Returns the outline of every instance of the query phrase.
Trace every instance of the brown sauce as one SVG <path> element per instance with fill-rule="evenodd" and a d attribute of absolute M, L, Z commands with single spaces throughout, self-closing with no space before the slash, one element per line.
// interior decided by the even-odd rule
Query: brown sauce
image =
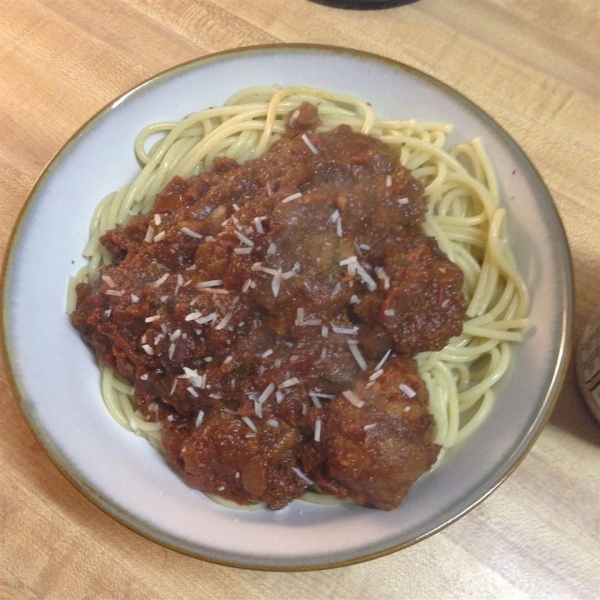
<path fill-rule="evenodd" d="M 149 420 L 164 420 L 163 444 L 169 459 L 192 486 L 244 504 L 263 500 L 278 510 L 316 483 L 322 491 L 385 510 L 398 506 L 412 484 L 434 464 L 440 448 L 432 443 L 434 421 L 428 409 L 428 395 L 413 358 L 420 351 L 443 349 L 451 336 L 460 334 L 465 312 L 461 272 L 421 230 L 426 204 L 422 187 L 381 142 L 341 126 L 328 134 L 309 133 L 319 115 L 306 104 L 288 127 L 290 136 L 277 143 L 264 157 L 240 165 L 229 159 L 216 159 L 214 171 L 184 181 L 176 177 L 157 198 L 152 216 L 133 218 L 126 226 L 107 233 L 101 240 L 115 259 L 94 286 L 80 285 L 73 322 L 101 360 L 133 382 L 137 406 Z M 387 356 L 380 373 L 376 365 Z"/>

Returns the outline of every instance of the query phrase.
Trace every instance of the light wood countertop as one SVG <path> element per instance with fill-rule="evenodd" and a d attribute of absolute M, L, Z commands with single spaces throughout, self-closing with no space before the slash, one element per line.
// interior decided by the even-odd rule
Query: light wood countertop
<path fill-rule="evenodd" d="M 600 91 L 599 9 L 596 0 L 423 0 L 406 6 L 374 11 L 342 10 L 302 0 L 181 0 L 25 0 L 14 2 L 0 1 L 0 254 L 5 253 L 10 232 L 38 174 L 71 134 L 108 101 L 155 73 L 189 59 L 238 46 L 284 42 L 307 42 L 348 46 L 396 59 L 429 73 L 460 91 L 494 117 L 521 145 L 546 181 L 565 226 L 572 251 L 576 282 L 575 340 L 600 299 L 599 183 Z M 572 360 L 556 409 L 533 449 L 509 479 L 487 500 L 445 531 L 398 553 L 363 564 L 323 572 L 261 573 L 212 565 L 165 549 L 118 524 L 87 500 L 60 474 L 31 434 L 17 406 L 2 364 L 0 370 L 0 598 L 118 598 L 297 599 L 600 598 L 600 545 L 598 529 L 600 506 L 600 429 L 579 394 Z"/>

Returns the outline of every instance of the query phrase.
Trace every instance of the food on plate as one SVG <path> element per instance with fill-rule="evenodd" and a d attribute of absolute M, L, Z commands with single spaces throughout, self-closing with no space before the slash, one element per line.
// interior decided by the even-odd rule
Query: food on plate
<path fill-rule="evenodd" d="M 91 260 L 81 273 L 71 305 L 74 323 L 102 362 L 104 396 L 111 413 L 125 426 L 148 435 L 192 486 L 236 504 L 281 508 L 297 497 L 351 499 L 358 504 L 391 510 L 451 446 L 474 429 L 491 409 L 494 384 L 508 368 L 511 341 L 518 341 L 527 309 L 527 294 L 504 238 L 504 211 L 498 207 L 498 186 L 478 144 L 461 146 L 449 154 L 442 150 L 448 127 L 425 123 L 376 121 L 369 104 L 327 92 L 302 88 L 251 88 L 235 94 L 225 106 L 189 116 L 181 123 L 160 123 L 145 129 L 135 144 L 144 169 L 133 184 L 106 198 L 97 211 L 87 252 Z M 168 132 L 147 152 L 146 141 L 156 132 Z"/>

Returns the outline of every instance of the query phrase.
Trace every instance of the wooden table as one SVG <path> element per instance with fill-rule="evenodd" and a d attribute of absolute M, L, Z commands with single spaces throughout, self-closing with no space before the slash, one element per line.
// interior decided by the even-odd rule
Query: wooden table
<path fill-rule="evenodd" d="M 0 1 L 0 209 L 0 252 L 4 253 L 11 228 L 38 174 L 71 133 L 113 97 L 160 70 L 211 52 L 246 45 L 279 42 L 308 42 L 343 45 L 395 58 L 431 74 L 463 92 L 501 123 L 530 156 L 548 185 L 566 227 L 572 250 L 576 279 L 576 340 L 599 298 L 599 153 L 598 4 L 593 0 L 423 0 L 407 6 L 375 11 L 342 10 L 302 0 L 183 0 L 88 0 Z M 147 540 L 113 521 L 75 490 L 55 468 L 31 434 L 16 405 L 5 374 L 0 368 L 0 598 L 429 598 L 600 598 L 600 550 L 597 519 L 600 506 L 599 427 L 582 401 L 571 365 L 554 414 L 531 452 L 507 482 L 485 502 L 447 530 L 415 546 L 376 561 L 326 572 L 261 573 L 216 566 L 177 554 Z"/>

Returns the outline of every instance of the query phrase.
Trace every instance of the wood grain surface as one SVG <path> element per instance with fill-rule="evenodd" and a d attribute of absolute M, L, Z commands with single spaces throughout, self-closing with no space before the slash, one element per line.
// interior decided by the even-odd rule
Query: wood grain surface
<path fill-rule="evenodd" d="M 30 189 L 41 170 L 71 134 L 109 100 L 158 71 L 211 52 L 247 45 L 280 42 L 310 42 L 349 46 L 397 59 L 431 74 L 461 91 L 493 116 L 515 138 L 535 164 L 549 188 L 563 220 L 571 246 L 576 279 L 575 340 L 600 297 L 599 188 L 599 12 L 597 0 L 426 0 L 386 10 L 342 10 L 303 0 L 20 0 L 0 0 L 0 253 L 4 255 L 11 230 Z M 600 598 L 600 547 L 598 529 L 600 502 L 600 429 L 582 401 L 571 364 L 555 412 L 532 450 L 516 471 L 489 499 L 445 531 L 401 552 L 371 562 L 326 572 L 260 573 L 212 565 L 168 551 L 116 523 L 74 489 L 48 459 L 21 417 L 2 367 L 0 381 L 0 598 L 120 598 L 293 599 Z"/>

